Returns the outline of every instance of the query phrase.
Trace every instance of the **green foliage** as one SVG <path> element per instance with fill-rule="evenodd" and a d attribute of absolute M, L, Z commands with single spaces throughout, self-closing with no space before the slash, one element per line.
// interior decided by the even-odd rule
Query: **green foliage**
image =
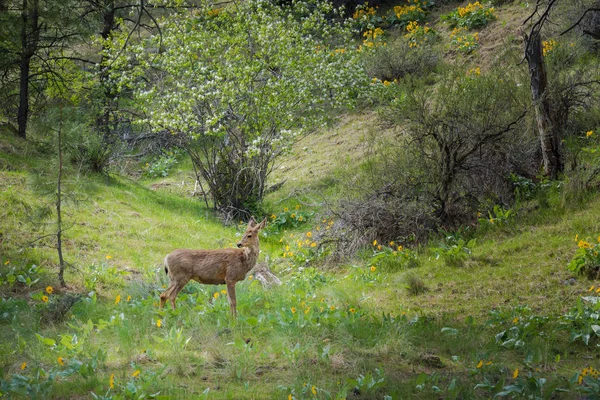
<path fill-rule="evenodd" d="M 156 158 L 150 163 L 146 163 L 146 175 L 152 178 L 160 178 L 167 177 L 171 169 L 175 167 L 178 163 L 177 158 L 180 154 L 176 149 L 175 151 L 171 151 Z"/>
<path fill-rule="evenodd" d="M 449 236 L 436 247 L 432 249 L 436 255 L 436 259 L 441 259 L 447 267 L 460 267 L 464 266 L 465 260 L 472 256 L 472 251 L 476 244 L 476 239 L 472 239 L 467 242 L 465 239 L 453 236 Z"/>
<path fill-rule="evenodd" d="M 281 233 L 288 229 L 296 229 L 302 225 L 306 224 L 309 220 L 312 214 L 306 211 L 302 210 L 300 205 L 296 205 L 291 211 L 288 207 L 284 207 L 283 212 L 276 214 L 275 213 L 271 214 L 266 230 L 270 234 L 274 234 Z"/>
<path fill-rule="evenodd" d="M 471 53 L 479 48 L 479 36 L 478 32 L 471 33 L 466 30 L 466 28 L 454 28 L 450 35 L 451 40 L 450 45 L 455 49 L 463 53 L 467 54 Z"/>
<path fill-rule="evenodd" d="M 455 10 L 447 14 L 441 16 L 441 19 L 449 24 L 451 28 L 460 28 L 475 29 L 484 27 L 491 21 L 496 19 L 494 12 L 495 11 L 493 7 L 488 7 L 483 5 L 478 1 L 474 3 L 470 3 L 464 7 L 459 7 Z"/>
<path fill-rule="evenodd" d="M 348 379 L 348 384 L 354 389 L 355 393 L 360 393 L 361 396 L 375 395 L 379 389 L 383 387 L 385 383 L 385 377 L 383 371 L 379 369 L 375 369 L 375 375 L 370 372 L 365 375 L 360 375 L 354 379 Z M 384 396 L 383 399 L 391 399 L 390 396 Z"/>
<path fill-rule="evenodd" d="M 410 295 L 416 296 L 424 293 L 428 290 L 424 282 L 417 274 L 411 272 L 404 275 L 405 288 Z"/>
<path fill-rule="evenodd" d="M 417 255 L 415 251 L 396 244 L 394 241 L 390 242 L 386 245 L 379 244 L 374 240 L 372 248 L 372 255 L 369 261 L 369 265 L 375 266 L 385 271 L 396 272 L 402 269 L 418 267 L 419 263 Z"/>
<path fill-rule="evenodd" d="M 579 240 L 578 235 L 577 235 L 576 240 L 578 247 L 578 249 L 569 263 L 567 267 L 569 270 L 577 274 L 583 275 L 591 279 L 598 279 L 600 276 L 600 235 L 598 238 L 598 243 L 593 243 L 593 241 Z"/>
<path fill-rule="evenodd" d="M 0 271 L 0 286 L 7 284 L 12 289 L 15 284 L 30 288 L 40 281 L 39 272 L 39 267 L 34 264 L 29 267 L 25 266 L 18 266 L 10 265 L 10 259 L 3 262 L 6 271 Z"/>
<path fill-rule="evenodd" d="M 570 332 L 570 341 L 573 342 L 580 340 L 587 346 L 600 340 L 600 297 L 596 296 L 587 296 L 578 299 L 576 306 L 563 316 L 564 324 L 562 328 Z M 594 289 L 593 285 L 590 291 Z"/>
<path fill-rule="evenodd" d="M 488 218 L 483 218 L 479 217 L 478 221 L 481 226 L 496 226 L 500 227 L 508 225 L 513 219 L 514 214 L 514 210 L 510 209 L 506 209 L 499 205 L 494 205 L 492 209 L 488 211 Z"/>

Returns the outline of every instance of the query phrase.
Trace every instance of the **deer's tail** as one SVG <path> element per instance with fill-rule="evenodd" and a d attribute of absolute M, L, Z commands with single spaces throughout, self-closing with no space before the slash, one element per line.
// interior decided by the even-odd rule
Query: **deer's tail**
<path fill-rule="evenodd" d="M 164 269 L 166 274 L 168 275 L 168 256 L 166 256 L 164 262 Z"/>

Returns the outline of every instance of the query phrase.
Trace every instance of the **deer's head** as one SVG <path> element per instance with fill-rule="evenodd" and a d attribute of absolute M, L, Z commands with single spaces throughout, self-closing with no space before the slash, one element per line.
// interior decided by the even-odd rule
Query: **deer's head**
<path fill-rule="evenodd" d="M 257 224 L 253 217 L 251 217 L 246 230 L 240 241 L 236 244 L 238 248 L 247 247 L 258 247 L 259 240 L 258 235 L 259 231 L 266 226 L 266 218 L 260 223 Z"/>

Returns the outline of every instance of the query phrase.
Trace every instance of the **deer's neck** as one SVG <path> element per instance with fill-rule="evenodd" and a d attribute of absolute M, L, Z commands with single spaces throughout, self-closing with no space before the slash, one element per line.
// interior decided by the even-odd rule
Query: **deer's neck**
<path fill-rule="evenodd" d="M 247 262 L 248 263 L 247 268 L 248 270 L 252 269 L 255 265 L 257 261 L 259 254 L 259 247 L 257 246 L 255 247 L 247 247 L 246 246 L 245 251 Z"/>

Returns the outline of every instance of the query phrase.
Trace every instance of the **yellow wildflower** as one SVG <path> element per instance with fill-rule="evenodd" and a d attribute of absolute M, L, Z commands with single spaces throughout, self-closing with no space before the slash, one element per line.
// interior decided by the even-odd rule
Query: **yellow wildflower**
<path fill-rule="evenodd" d="M 288 212 L 289 210 L 286 206 L 284 209 L 284 212 Z"/>
<path fill-rule="evenodd" d="M 397 252 L 401 252 L 403 250 L 403 246 L 398 246 L 397 250 L 399 251 Z"/>
<path fill-rule="evenodd" d="M 519 318 L 517 317 L 516 316 L 513 320 L 513 323 L 516 324 L 519 322 Z"/>
<path fill-rule="evenodd" d="M 333 305 L 331 305 L 330 308 L 331 311 L 334 311 L 335 310 L 335 306 Z"/>
<path fill-rule="evenodd" d="M 302 222 L 303 221 L 303 217 L 301 216 L 299 216 L 298 219 L 298 221 Z"/>
<path fill-rule="evenodd" d="M 313 385 L 311 389 L 312 394 L 315 395 L 317 394 L 317 391 L 315 386 Z"/>
<path fill-rule="evenodd" d="M 159 328 L 163 327 L 162 326 L 162 321 L 161 319 L 157 319 L 156 322 L 156 326 Z"/>
<path fill-rule="evenodd" d="M 479 369 L 480 368 L 483 366 L 483 360 L 480 360 L 476 367 L 477 368 Z"/>
<path fill-rule="evenodd" d="M 299 210 L 301 206 L 299 205 L 301 204 L 297 204 L 295 207 L 296 210 Z"/>
<path fill-rule="evenodd" d="M 221 289 L 221 294 L 226 295 L 227 293 L 227 292 L 224 288 L 222 291 Z"/>
<path fill-rule="evenodd" d="M 10 260 L 6 260 L 8 261 L 5 261 L 4 265 L 6 265 L 10 264 Z"/>
<path fill-rule="evenodd" d="M 306 236 L 310 238 L 311 236 L 312 238 L 312 231 L 311 233 L 310 231 L 306 233 Z"/>
<path fill-rule="evenodd" d="M 115 375 L 113 374 L 110 375 L 109 383 L 109 387 L 110 389 L 114 389 Z"/>
<path fill-rule="evenodd" d="M 138 368 L 137 370 L 133 372 L 131 376 L 135 378 L 139 377 L 141 371 Z"/>
<path fill-rule="evenodd" d="M 373 246 L 377 246 L 377 242 L 378 244 L 377 240 L 374 240 L 373 242 Z"/>
<path fill-rule="evenodd" d="M 371 272 L 375 272 L 376 271 L 376 267 L 375 266 L 371 266 L 370 269 Z"/>
<path fill-rule="evenodd" d="M 316 247 L 317 245 L 317 243 L 315 242 L 313 242 L 309 245 L 312 247 Z"/>
<path fill-rule="evenodd" d="M 48 300 L 48 296 L 44 296 L 46 295 L 42 296 L 42 301 L 46 303 L 47 301 L 48 303 L 49 298 Z"/>
<path fill-rule="evenodd" d="M 294 212 L 292 215 L 291 213 L 291 218 L 295 219 L 296 218 L 296 214 Z"/>
<path fill-rule="evenodd" d="M 27 366 L 27 362 L 23 362 L 20 367 L 21 370 L 24 370 Z"/>
<path fill-rule="evenodd" d="M 45 289 L 48 294 L 52 294 L 53 292 L 53 287 L 51 286 L 47 286 L 46 289 Z"/>
<path fill-rule="evenodd" d="M 219 292 L 215 292 L 213 295 L 214 299 L 218 299 L 218 298 L 220 294 Z"/>
<path fill-rule="evenodd" d="M 276 215 L 274 214 L 272 214 L 271 217 L 271 219 L 276 219 Z"/>
<path fill-rule="evenodd" d="M 249 275 L 248 278 L 249 281 L 253 280 L 253 275 Z"/>
<path fill-rule="evenodd" d="M 353 308 L 350 308 L 349 311 L 349 312 L 353 314 L 357 311 Z"/>
<path fill-rule="evenodd" d="M 63 357 L 59 356 L 57 359 L 58 364 L 62 366 L 64 365 L 64 361 Z"/>
<path fill-rule="evenodd" d="M 593 131 L 591 130 L 587 132 L 586 133 L 586 137 L 588 137 L 588 138 L 592 136 L 593 135 Z"/>
<path fill-rule="evenodd" d="M 121 300 L 121 298 L 120 294 L 118 294 L 115 299 L 115 303 L 113 304 L 117 305 Z"/>
<path fill-rule="evenodd" d="M 593 284 L 588 290 L 588 292 L 592 292 L 594 290 L 595 286 Z"/>
<path fill-rule="evenodd" d="M 110 255 L 106 255 L 105 259 L 106 257 L 106 260 L 109 260 L 113 257 Z"/>
<path fill-rule="evenodd" d="M 513 373 L 513 379 L 516 379 L 519 375 L 519 370 L 520 369 L 516 368 Z"/>
<path fill-rule="evenodd" d="M 578 247 L 581 248 L 591 248 L 591 244 L 586 241 L 582 240 L 580 240 L 578 244 Z"/>
<path fill-rule="evenodd" d="M 296 308 L 295 307 L 291 307 L 291 311 L 293 314 L 296 313 Z"/>
<path fill-rule="evenodd" d="M 304 314 L 308 314 L 310 312 L 311 308 L 309 305 L 304 311 Z"/>
<path fill-rule="evenodd" d="M 292 394 L 289 394 L 288 396 L 288 400 L 293 400 L 293 398 Z"/>

